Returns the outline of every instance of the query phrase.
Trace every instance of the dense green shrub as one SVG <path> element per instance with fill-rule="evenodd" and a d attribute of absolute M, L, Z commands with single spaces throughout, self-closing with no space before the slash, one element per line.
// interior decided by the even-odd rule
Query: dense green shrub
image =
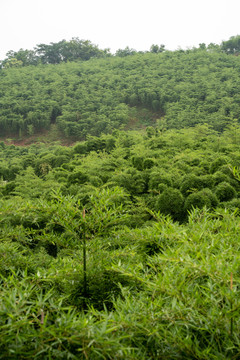
<path fill-rule="evenodd" d="M 215 180 L 213 176 L 214 175 L 203 175 L 199 177 L 200 181 L 201 181 L 201 185 L 203 188 L 207 188 L 212 189 L 214 185 Z"/>
<path fill-rule="evenodd" d="M 179 190 L 178 189 L 170 188 L 170 187 L 163 191 L 163 193 L 158 196 L 156 202 L 156 210 L 166 215 L 171 215 L 174 220 L 182 220 L 184 216 L 184 200 L 183 196 Z"/>
<path fill-rule="evenodd" d="M 143 165 L 143 169 L 152 169 L 150 168 L 154 167 L 155 163 L 153 159 L 149 158 L 145 158 L 147 159 L 144 159 Z"/>
<path fill-rule="evenodd" d="M 199 164 L 200 170 L 201 168 L 202 172 L 209 173 L 210 165 L 208 160 L 204 159 L 205 160 L 202 160 Z"/>
<path fill-rule="evenodd" d="M 237 214 L 240 214 L 240 198 L 233 198 L 232 200 L 224 202 L 221 204 L 223 208 L 229 209 L 231 211 L 238 210 Z"/>
<path fill-rule="evenodd" d="M 222 182 L 229 182 L 230 180 L 229 176 L 220 171 L 216 171 L 213 175 L 214 183 L 214 185 L 217 185 Z"/>
<path fill-rule="evenodd" d="M 81 142 L 83 143 L 77 143 L 73 148 L 74 153 L 79 154 L 85 154 L 87 153 L 87 149 L 86 142 Z"/>
<path fill-rule="evenodd" d="M 210 208 L 208 209 L 215 208 L 218 204 L 218 200 L 216 196 L 210 189 L 206 188 L 191 194 L 186 198 L 184 206 L 187 211 L 189 211 L 193 209 L 194 208 L 201 208 L 205 207 Z"/>
<path fill-rule="evenodd" d="M 160 185 L 160 184 L 164 184 L 168 186 L 168 187 L 172 187 L 172 176 L 166 172 L 159 168 L 160 169 L 155 169 L 150 173 L 149 180 L 149 188 L 158 190 Z"/>
<path fill-rule="evenodd" d="M 79 272 L 72 275 L 71 280 L 75 283 L 67 290 L 70 294 L 68 303 L 80 310 L 87 306 L 100 310 L 106 309 L 111 310 L 113 306 L 114 299 L 121 295 L 121 286 L 126 287 L 128 286 L 136 290 L 140 290 L 140 283 L 135 279 L 122 275 L 116 271 L 108 269 L 111 267 L 111 262 L 114 261 L 114 253 L 110 254 L 99 249 L 98 253 L 95 252 L 88 257 L 87 270 L 88 270 L 87 277 L 88 284 L 87 293 L 87 300 L 84 295 L 83 280 L 83 274 L 79 268 Z M 118 253 L 118 261 L 122 257 L 120 250 Z M 62 288 L 62 292 L 66 292 L 67 289 Z"/>
<path fill-rule="evenodd" d="M 72 172 L 72 173 L 68 175 L 68 183 L 69 185 L 74 184 L 85 184 L 89 179 L 88 175 L 83 173 L 82 171 L 75 171 L 77 172 Z"/>
<path fill-rule="evenodd" d="M 236 197 L 236 191 L 233 186 L 226 182 L 222 182 L 218 184 L 215 190 L 215 193 L 220 202 L 224 201 L 228 201 L 235 197 Z"/>
<path fill-rule="evenodd" d="M 206 181 L 203 181 L 201 177 L 194 174 L 190 174 L 188 175 L 187 175 L 183 178 L 182 183 L 180 187 L 180 190 L 184 196 L 188 196 L 191 192 L 202 189 L 204 186 Z"/>
<path fill-rule="evenodd" d="M 188 161 L 189 165 L 190 165 L 194 167 L 195 166 L 199 166 L 201 159 L 202 158 L 197 157 L 193 157 L 194 158 L 190 158 Z"/>
<path fill-rule="evenodd" d="M 186 161 L 182 160 L 178 160 L 175 165 L 177 168 L 178 169 L 183 173 L 181 174 L 186 174 L 191 173 L 192 169 L 190 165 L 189 164 L 188 165 Z"/>
<path fill-rule="evenodd" d="M 97 187 L 99 187 L 103 185 L 103 182 L 99 176 L 90 176 L 89 178 L 89 182 L 92 186 Z"/>
<path fill-rule="evenodd" d="M 135 156 L 132 158 L 132 162 L 135 169 L 136 167 L 136 169 L 141 171 L 142 170 L 143 170 L 144 157 L 140 156 Z"/>
<path fill-rule="evenodd" d="M 112 177 L 112 181 L 117 184 L 117 185 L 122 187 L 127 190 L 130 194 L 135 195 L 144 193 L 147 189 L 147 180 L 145 176 L 141 172 L 137 170 L 132 168 L 128 168 L 127 170 L 120 172 L 122 173 L 117 173 Z"/>
<path fill-rule="evenodd" d="M 168 185 L 164 183 L 160 183 L 158 186 L 158 191 L 159 193 L 163 193 L 164 191 L 168 189 Z"/>
<path fill-rule="evenodd" d="M 97 151 L 102 151 L 106 146 L 106 140 L 103 138 L 98 138 L 93 136 L 89 136 L 86 142 L 86 148 L 87 152 L 94 151 L 99 152 Z"/>
<path fill-rule="evenodd" d="M 233 177 L 231 169 L 229 164 L 225 164 L 223 165 L 219 168 L 219 172 L 220 171 L 225 174 L 229 177 L 231 178 Z"/>
<path fill-rule="evenodd" d="M 210 165 L 210 173 L 213 174 L 217 171 L 221 169 L 220 168 L 224 165 L 229 163 L 229 159 L 226 157 L 219 157 L 213 161 Z"/>
<path fill-rule="evenodd" d="M 1 191 L 3 195 L 3 196 L 7 196 L 15 194 L 14 193 L 14 192 L 16 185 L 15 181 L 11 181 L 9 182 L 8 182 L 4 185 L 2 186 Z"/>

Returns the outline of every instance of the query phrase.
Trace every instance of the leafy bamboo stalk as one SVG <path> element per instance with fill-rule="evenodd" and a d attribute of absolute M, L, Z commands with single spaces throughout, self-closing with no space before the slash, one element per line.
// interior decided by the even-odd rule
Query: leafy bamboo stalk
<path fill-rule="evenodd" d="M 87 277 L 86 260 L 86 237 L 85 230 L 86 232 L 85 221 L 85 209 L 83 209 L 83 220 L 84 218 L 83 227 L 83 294 L 85 299 L 87 296 Z"/>
<path fill-rule="evenodd" d="M 230 333 L 232 337 L 233 331 L 233 318 L 231 314 L 230 325 Z M 231 272 L 230 285 L 231 295 L 232 295 L 233 285 L 233 275 Z M 232 300 L 232 296 L 231 297 L 231 312 L 233 308 Z"/>

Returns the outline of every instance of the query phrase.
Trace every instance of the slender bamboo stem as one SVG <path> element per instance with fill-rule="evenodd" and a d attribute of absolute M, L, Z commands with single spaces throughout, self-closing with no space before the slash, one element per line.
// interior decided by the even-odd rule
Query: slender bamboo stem
<path fill-rule="evenodd" d="M 83 229 L 83 294 L 85 299 L 87 296 L 87 275 L 86 258 L 86 238 L 85 229 L 86 231 L 85 224 L 85 208 L 83 211 L 84 226 Z"/>
<path fill-rule="evenodd" d="M 231 273 L 230 285 L 231 295 L 231 312 L 233 308 L 232 298 L 233 282 L 233 274 Z M 232 337 L 233 331 L 233 318 L 231 314 L 230 325 L 230 333 Z"/>

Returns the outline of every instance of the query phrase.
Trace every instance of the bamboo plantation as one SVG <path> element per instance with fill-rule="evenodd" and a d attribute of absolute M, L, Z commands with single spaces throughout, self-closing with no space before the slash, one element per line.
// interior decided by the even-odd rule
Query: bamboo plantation
<path fill-rule="evenodd" d="M 239 246 L 240 185 L 239 66 L 239 58 L 229 42 L 223 52 L 223 47 L 194 49 L 186 51 L 163 51 L 134 54 L 111 56 L 87 44 L 100 57 L 54 64 L 48 61 L 31 64 L 20 64 L 12 61 L 0 70 L 0 118 L 2 139 L 0 148 L 0 359 L 92 359 L 121 360 L 166 359 L 240 359 L 240 258 Z M 67 139 L 70 146 L 60 145 Z"/>

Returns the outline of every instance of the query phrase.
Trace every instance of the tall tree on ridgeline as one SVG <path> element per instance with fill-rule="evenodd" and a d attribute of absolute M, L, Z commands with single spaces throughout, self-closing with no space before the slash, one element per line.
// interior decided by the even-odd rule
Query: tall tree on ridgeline
<path fill-rule="evenodd" d="M 12 67 L 17 67 L 31 65 L 36 65 L 40 63 L 45 64 L 58 64 L 62 62 L 82 60 L 85 61 L 91 58 L 96 57 L 103 57 L 110 56 L 110 50 L 106 49 L 102 50 L 88 40 L 82 40 L 77 37 L 73 37 L 69 42 L 64 39 L 56 43 L 52 42 L 50 44 L 46 44 L 42 43 L 37 45 L 33 50 L 25 50 L 21 48 L 19 51 L 15 51 L 11 50 L 6 54 L 6 58 L 0 63 L 3 68 Z"/>

